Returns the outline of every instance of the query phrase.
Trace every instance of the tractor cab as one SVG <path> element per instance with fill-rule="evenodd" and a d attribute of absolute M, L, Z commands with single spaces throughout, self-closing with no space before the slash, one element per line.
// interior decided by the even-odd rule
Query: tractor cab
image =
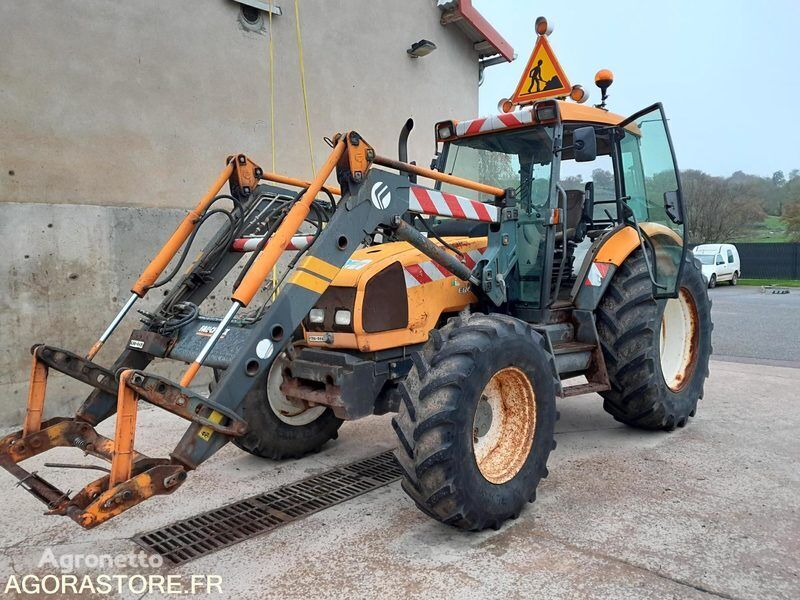
<path fill-rule="evenodd" d="M 444 144 L 435 165 L 442 172 L 510 190 L 505 201 L 519 208 L 518 265 L 518 295 L 509 299 L 523 307 L 538 309 L 573 300 L 579 289 L 575 285 L 593 242 L 620 227 L 630 224 L 652 255 L 650 270 L 655 297 L 674 297 L 685 252 L 683 208 L 679 178 L 663 108 L 658 103 L 627 119 L 598 107 L 589 107 L 559 99 L 541 101 L 501 115 L 461 122 L 447 121 L 437 124 L 437 140 Z M 439 235 L 486 235 L 490 226 L 439 220 L 434 224 Z M 438 186 L 443 192 L 455 192 L 455 188 L 445 183 Z M 478 196 L 480 201 L 491 202 L 492 198 Z"/>

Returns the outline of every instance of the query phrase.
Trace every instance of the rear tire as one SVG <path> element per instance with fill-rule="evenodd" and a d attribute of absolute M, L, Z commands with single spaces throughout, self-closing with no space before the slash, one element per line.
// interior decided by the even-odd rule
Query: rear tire
<path fill-rule="evenodd" d="M 617 420 L 633 427 L 654 430 L 672 430 L 676 427 L 683 427 L 695 413 L 698 400 L 703 397 L 704 382 L 708 375 L 708 362 L 711 351 L 711 330 L 710 303 L 699 261 L 689 255 L 684 266 L 679 299 L 655 300 L 642 250 L 638 250 L 629 256 L 616 272 L 597 309 L 597 327 L 612 389 L 601 393 L 604 399 L 604 409 Z"/>
<path fill-rule="evenodd" d="M 405 474 L 402 487 L 424 513 L 443 523 L 467 530 L 498 529 L 508 518 L 516 518 L 526 503 L 534 501 L 538 484 L 547 474 L 546 461 L 555 444 L 553 435 L 556 419 L 555 394 L 558 386 L 553 359 L 547 351 L 544 339 L 527 324 L 509 316 L 475 314 L 466 319 L 456 318 L 439 330 L 432 332 L 430 341 L 414 358 L 415 366 L 401 386 L 402 405 L 392 423 L 400 442 L 395 454 Z"/>
<path fill-rule="evenodd" d="M 739 277 L 738 272 L 735 271 L 732 276 L 730 283 L 731 286 L 737 286 Z"/>
<path fill-rule="evenodd" d="M 256 386 L 245 398 L 243 405 L 243 418 L 247 421 L 250 428 L 245 436 L 233 439 L 233 443 L 238 447 L 253 455 L 274 460 L 295 459 L 310 453 L 319 451 L 325 443 L 338 437 L 338 430 L 343 421 L 335 416 L 330 408 L 314 407 L 304 411 L 291 414 L 277 414 L 275 409 L 292 405 L 278 389 L 282 375 L 282 355 L 275 360 L 268 376 L 262 385 Z"/>

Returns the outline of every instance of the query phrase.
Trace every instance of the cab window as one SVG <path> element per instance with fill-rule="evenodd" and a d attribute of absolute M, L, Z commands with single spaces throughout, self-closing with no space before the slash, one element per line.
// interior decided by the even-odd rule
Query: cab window
<path fill-rule="evenodd" d="M 461 139 L 449 144 L 446 150 L 445 173 L 505 189 L 511 188 L 516 190 L 518 199 L 521 203 L 542 206 L 548 202 L 552 156 L 553 127 L 535 127 L 477 136 Z M 465 190 L 458 186 L 443 184 L 441 190 L 464 196 Z M 488 195 L 469 191 L 470 198 L 484 202 L 490 202 L 494 199 Z"/>
<path fill-rule="evenodd" d="M 672 148 L 665 114 L 660 104 L 655 104 L 619 124 L 622 136 L 619 142 L 623 195 L 632 215 L 625 215 L 625 219 L 630 225 L 635 221 L 649 224 L 648 241 L 654 253 L 653 270 L 654 283 L 653 290 L 655 298 L 672 298 L 677 296 L 679 279 L 685 251 L 685 229 L 681 188 Z"/>

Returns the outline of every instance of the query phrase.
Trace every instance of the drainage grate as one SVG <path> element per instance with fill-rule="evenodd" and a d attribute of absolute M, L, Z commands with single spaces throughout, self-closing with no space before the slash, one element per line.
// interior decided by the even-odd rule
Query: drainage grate
<path fill-rule="evenodd" d="M 171 564 L 178 565 L 265 533 L 286 524 L 393 482 L 401 477 L 401 470 L 394 458 L 392 450 L 373 457 L 357 461 L 256 496 L 250 497 L 137 536 L 132 540 L 147 550 L 160 555 Z"/>

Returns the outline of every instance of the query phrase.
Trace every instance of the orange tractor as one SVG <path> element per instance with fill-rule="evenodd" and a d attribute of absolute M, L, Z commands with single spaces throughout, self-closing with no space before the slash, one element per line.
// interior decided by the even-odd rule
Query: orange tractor
<path fill-rule="evenodd" d="M 710 306 L 702 274 L 685 245 L 686 224 L 679 176 L 664 111 L 658 103 L 626 119 L 604 109 L 610 72 L 599 73 L 604 104 L 593 108 L 564 98 L 586 99 L 583 89 L 562 90 L 566 77 L 536 72 L 551 88 L 533 91 L 531 68 L 520 83 L 535 98 L 504 103 L 505 113 L 483 119 L 439 122 L 435 130 L 440 149 L 430 169 L 380 155 L 354 130 L 334 136 L 329 157 L 312 182 L 267 173 L 243 155 L 230 156 L 220 176 L 132 287 L 130 299 L 86 356 L 45 345 L 35 345 L 27 414 L 22 430 L 0 440 L 0 464 L 54 514 L 67 515 L 85 527 L 94 527 L 154 495 L 174 492 L 192 471 L 230 441 L 249 453 L 274 459 L 294 458 L 316 450 L 334 437 L 343 421 L 396 411 L 397 459 L 405 474 L 403 488 L 426 515 L 464 529 L 497 528 L 533 500 L 555 442 L 556 398 L 598 392 L 612 417 L 634 427 L 667 431 L 686 425 L 703 393 L 710 350 Z M 73 447 L 111 462 L 109 473 L 69 496 L 19 463 L 58 445 Z M 189 421 L 188 429 L 168 458 L 148 458 L 133 448 L 138 403 L 154 404 Z M 156 311 L 131 333 L 125 350 L 107 367 L 96 362 L 96 354 L 137 300 L 169 281 L 173 286 Z M 41 420 L 49 368 L 76 378 L 94 388 L 74 417 Z M 222 318 L 203 315 L 202 304 L 240 260 L 246 262 L 233 290 L 231 307 Z M 213 214 L 224 214 L 225 222 L 187 269 L 178 275 L 198 228 Z M 599 163 L 610 165 L 608 177 L 577 186 L 562 175 L 575 165 L 588 170 Z M 177 383 L 145 370 L 155 357 L 189 364 Z M 276 288 L 264 298 L 257 297 L 283 253 L 294 253 Z M 214 369 L 215 382 L 208 396 L 191 385 L 201 367 Z M 94 426 L 117 413 L 114 440 L 100 436 Z M 411 128 L 409 122 L 401 135 L 401 151 Z M 339 188 L 325 186 L 334 171 Z"/>

